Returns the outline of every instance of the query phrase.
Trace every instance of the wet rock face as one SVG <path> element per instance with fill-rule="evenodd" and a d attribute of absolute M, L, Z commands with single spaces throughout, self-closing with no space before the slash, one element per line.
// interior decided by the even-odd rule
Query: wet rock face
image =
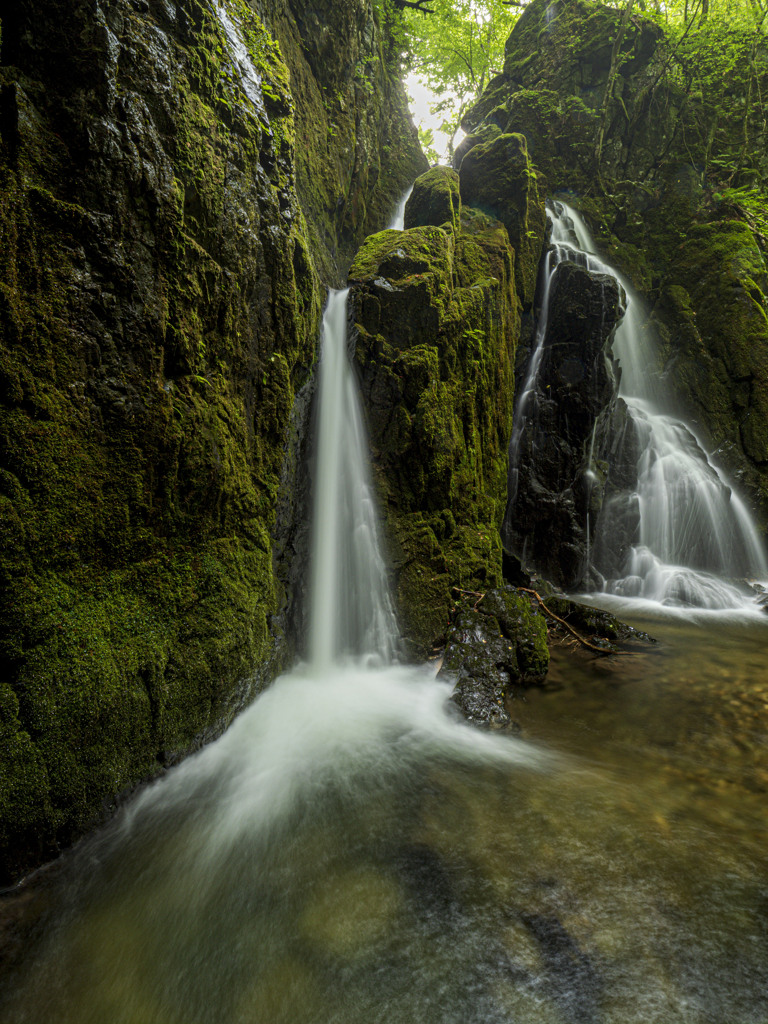
<path fill-rule="evenodd" d="M 387 12 L 368 0 L 267 0 L 260 6 L 278 41 L 290 72 L 298 143 L 295 153 L 297 187 L 318 269 L 324 282 L 341 285 L 350 262 L 366 235 L 387 225 L 405 189 L 428 167 L 409 113 L 399 68 L 399 51 L 389 33 Z"/>
<path fill-rule="evenodd" d="M 299 3 L 264 5 L 263 18 L 241 0 L 66 0 L 19 1 L 3 19 L 0 79 L 0 455 L 0 601 L 0 884 L 81 833 L 118 791 L 157 771 L 215 732 L 291 650 L 271 637 L 284 596 L 273 566 L 273 527 L 294 395 L 310 375 L 323 296 L 314 264 L 338 278 L 336 263 L 366 230 L 380 226 L 421 159 L 401 107 L 388 111 L 386 124 L 404 142 L 396 167 L 387 166 L 384 151 L 395 135 L 377 135 L 388 70 L 377 69 L 378 94 L 361 89 L 337 41 L 334 59 L 317 66 L 312 88 L 321 91 L 323 72 L 338 86 L 362 150 L 345 162 L 324 134 L 319 149 L 305 132 L 299 149 L 328 175 L 334 195 L 330 220 L 297 180 L 296 134 L 311 112 L 295 103 L 304 65 L 284 40 L 300 40 Z M 315 17 L 354 18 L 357 56 L 379 51 L 385 42 L 361 6 L 314 4 Z M 291 550 L 290 520 L 302 514 L 295 501 L 284 503 L 281 551 Z"/>
<path fill-rule="evenodd" d="M 718 191 L 726 180 L 748 190 L 753 202 L 763 203 L 768 192 L 768 152 L 763 115 L 749 108 L 746 80 L 738 75 L 710 85 L 703 95 L 683 89 L 676 50 L 657 25 L 645 19 L 636 4 L 617 51 L 617 70 L 607 96 L 612 52 L 621 25 L 621 11 L 589 0 L 534 0 L 525 9 L 507 42 L 504 72 L 493 80 L 461 124 L 467 134 L 455 156 L 462 169 L 472 154 L 508 135 L 524 135 L 531 164 L 546 177 L 550 193 L 568 192 L 587 219 L 603 254 L 643 292 L 655 313 L 664 361 L 663 373 L 707 447 L 734 479 L 763 523 L 768 522 L 768 463 L 764 425 L 768 346 L 765 242 L 752 228 L 748 207 L 725 201 Z M 745 126 L 751 142 L 744 150 Z M 758 71 L 761 90 L 768 84 Z"/>
<path fill-rule="evenodd" d="M 526 597 L 516 594 L 510 586 L 485 592 L 478 600 L 471 595 L 462 596 L 448 632 L 445 652 L 440 674 L 456 680 L 456 685 L 452 699 L 467 720 L 481 727 L 500 728 L 512 724 L 504 702 L 514 689 L 540 684 L 546 675 L 549 658 L 546 640 L 547 633 L 545 620 L 539 612 L 534 610 Z"/>
<path fill-rule="evenodd" d="M 503 529 L 504 545 L 556 584 L 567 589 L 579 585 L 587 568 L 587 555 L 604 495 L 606 428 L 615 414 L 617 375 L 610 353 L 610 338 L 623 310 L 617 282 L 611 277 L 595 274 L 567 261 L 557 267 L 550 286 L 549 318 L 536 391 L 529 403 L 519 451 L 517 493 L 506 509 Z"/>
<path fill-rule="evenodd" d="M 514 286 L 514 256 L 505 227 L 493 217 L 459 205 L 454 173 L 446 169 L 417 181 L 408 216 L 423 221 L 430 213 L 442 226 L 424 224 L 402 231 L 385 231 L 367 238 L 350 269 L 356 330 L 356 359 L 369 420 L 374 471 L 379 485 L 402 628 L 413 656 L 423 656 L 444 641 L 455 586 L 481 591 L 501 583 L 501 549 L 497 530 L 506 498 L 506 452 L 512 419 L 514 351 L 518 332 L 518 302 Z M 460 221 L 459 232 L 445 218 L 451 209 Z"/>

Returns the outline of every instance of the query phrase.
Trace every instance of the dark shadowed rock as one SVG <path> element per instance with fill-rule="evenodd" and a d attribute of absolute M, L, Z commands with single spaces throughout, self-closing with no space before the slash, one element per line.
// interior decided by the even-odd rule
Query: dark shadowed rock
<path fill-rule="evenodd" d="M 617 374 L 610 353 L 610 338 L 623 310 L 617 282 L 609 276 L 598 275 L 567 261 L 556 269 L 550 288 L 549 318 L 536 390 L 531 399 L 520 444 L 517 490 L 506 511 L 503 530 L 505 546 L 558 585 L 571 589 L 581 581 L 586 570 L 586 557 L 602 502 L 602 485 L 595 469 L 602 457 L 601 440 L 594 438 L 597 431 L 601 438 L 616 405 Z"/>

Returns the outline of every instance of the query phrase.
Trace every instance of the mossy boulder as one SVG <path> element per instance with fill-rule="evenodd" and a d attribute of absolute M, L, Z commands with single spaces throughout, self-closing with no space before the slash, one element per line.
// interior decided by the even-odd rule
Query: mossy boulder
<path fill-rule="evenodd" d="M 546 224 L 544 201 L 546 188 L 529 161 L 525 137 L 518 134 L 505 134 L 470 149 L 461 163 L 460 180 L 462 201 L 497 217 L 505 226 L 515 253 L 515 280 L 517 291 L 525 307 L 530 307 L 533 301 Z"/>
<path fill-rule="evenodd" d="M 762 500 L 768 503 L 768 484 L 758 473 L 768 465 L 768 267 L 749 225 L 731 219 L 692 227 L 687 241 L 679 247 L 658 312 L 675 328 L 666 334 L 667 373 L 695 417 L 696 424 L 710 447 L 717 450 L 728 468 L 762 493 Z"/>
<path fill-rule="evenodd" d="M 455 679 L 456 685 L 452 698 L 469 722 L 485 727 L 498 728 L 510 725 L 511 719 L 504 703 L 516 690 L 540 684 L 546 675 L 549 659 L 546 622 L 539 610 L 533 608 L 528 598 L 506 586 L 488 591 L 483 595 L 457 594 L 457 606 L 450 626 L 440 675 Z"/>
<path fill-rule="evenodd" d="M 436 167 L 417 178 L 405 207 L 404 224 L 405 228 L 409 228 L 428 225 L 445 226 L 455 234 L 460 230 L 461 205 L 458 173 L 449 167 Z"/>
<path fill-rule="evenodd" d="M 512 418 L 514 350 L 520 318 L 514 284 L 514 256 L 504 226 L 484 213 L 463 209 L 462 231 L 427 226 L 379 233 L 366 240 L 350 269 L 356 331 L 355 354 L 368 413 L 374 469 L 381 492 L 395 586 L 404 634 L 414 655 L 422 657 L 445 638 L 456 587 L 479 590 L 501 583 L 501 550 L 498 528 L 506 499 L 506 453 Z"/>

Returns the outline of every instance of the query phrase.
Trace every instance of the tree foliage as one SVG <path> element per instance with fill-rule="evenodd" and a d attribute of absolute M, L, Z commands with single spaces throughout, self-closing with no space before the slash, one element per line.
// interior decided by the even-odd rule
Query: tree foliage
<path fill-rule="evenodd" d="M 503 69 L 504 45 L 521 10 L 499 0 L 430 0 L 433 12 L 429 15 L 410 9 L 404 15 L 409 34 L 411 51 L 410 68 L 421 78 L 436 97 L 432 112 L 442 115 L 440 130 L 448 134 L 452 144 L 464 112 L 481 93 L 491 78 Z"/>

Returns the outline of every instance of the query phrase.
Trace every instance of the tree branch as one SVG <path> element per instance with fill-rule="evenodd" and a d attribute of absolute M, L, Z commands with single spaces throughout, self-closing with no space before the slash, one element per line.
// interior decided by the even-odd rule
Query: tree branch
<path fill-rule="evenodd" d="M 411 8 L 425 14 L 429 14 L 434 13 L 434 9 L 424 5 L 434 1 L 432 0 L 393 0 L 395 6 L 399 9 Z"/>
<path fill-rule="evenodd" d="M 519 591 L 533 595 L 538 601 L 540 607 L 545 614 L 557 622 L 580 643 L 588 649 L 603 656 L 608 655 L 612 655 L 624 653 L 611 648 L 604 648 L 593 644 L 578 633 L 564 620 L 548 609 L 540 595 L 535 590 L 519 587 Z"/>

